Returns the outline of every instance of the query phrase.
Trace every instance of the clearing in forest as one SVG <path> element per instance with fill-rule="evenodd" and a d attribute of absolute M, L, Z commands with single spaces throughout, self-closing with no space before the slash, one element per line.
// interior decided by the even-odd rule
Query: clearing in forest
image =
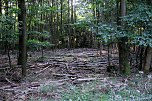
<path fill-rule="evenodd" d="M 152 79 L 151 74 L 147 75 L 143 75 L 142 73 L 133 73 L 127 77 L 119 74 L 114 71 L 110 73 L 106 72 L 107 62 L 107 52 L 103 50 L 103 54 L 101 56 L 97 56 L 97 50 L 93 49 L 77 49 L 69 50 L 64 49 L 60 50 L 50 51 L 45 51 L 44 57 L 43 59 L 39 57 L 40 52 L 30 53 L 31 55 L 28 60 L 27 72 L 27 76 L 24 81 L 19 83 L 15 82 L 13 76 L 11 79 L 7 75 L 7 82 L 0 82 L 0 101 L 6 100 L 11 101 L 50 101 L 115 101 L 117 100 L 122 101 L 126 100 L 127 101 L 133 101 L 131 100 L 140 101 L 150 101 L 152 98 Z M 111 64 L 117 66 L 118 62 L 118 55 L 114 54 L 111 54 Z M 16 71 L 13 71 L 15 75 L 20 73 L 20 69 L 16 67 Z"/>

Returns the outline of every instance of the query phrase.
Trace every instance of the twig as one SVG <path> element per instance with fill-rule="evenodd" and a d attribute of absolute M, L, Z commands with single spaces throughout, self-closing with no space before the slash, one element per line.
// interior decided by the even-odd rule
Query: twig
<path fill-rule="evenodd" d="M 77 79 L 76 79 L 72 82 L 75 83 L 88 82 L 92 81 L 101 80 L 104 78 L 79 78 Z"/>
<path fill-rule="evenodd" d="M 120 91 L 126 88 L 126 86 L 124 86 L 122 87 L 117 91 Z"/>
<path fill-rule="evenodd" d="M 38 74 L 44 71 L 50 67 L 52 65 L 50 65 L 41 70 L 35 73 Z"/>
<path fill-rule="evenodd" d="M 44 71 L 50 67 L 51 65 L 50 63 L 50 65 L 39 71 L 35 73 L 34 74 L 38 74 Z M 33 75 L 33 74 L 31 74 L 26 77 L 29 77 Z"/>
<path fill-rule="evenodd" d="M 145 84 L 145 89 L 148 94 L 149 92 L 147 88 L 147 85 L 150 79 L 148 79 L 148 80 Z"/>
<path fill-rule="evenodd" d="M 5 80 L 10 83 L 14 85 L 16 85 L 16 84 L 12 82 L 6 77 L 5 76 Z"/>
<path fill-rule="evenodd" d="M 82 76 L 75 75 L 63 74 L 59 74 L 53 73 L 51 74 L 55 76 L 59 76 L 62 77 L 60 76 L 71 77 L 80 77 Z"/>

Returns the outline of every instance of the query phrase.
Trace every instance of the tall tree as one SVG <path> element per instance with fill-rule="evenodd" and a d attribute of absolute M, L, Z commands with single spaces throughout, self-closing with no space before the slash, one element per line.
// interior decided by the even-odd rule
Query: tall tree
<path fill-rule="evenodd" d="M 71 30 L 70 25 L 70 0 L 68 0 L 68 15 L 67 13 L 68 17 L 68 46 L 67 46 L 69 50 L 71 47 L 71 32 L 70 28 Z"/>
<path fill-rule="evenodd" d="M 9 1 L 7 0 L 5 0 L 5 14 L 8 15 L 8 11 L 9 7 L 8 5 Z"/>
<path fill-rule="evenodd" d="M 2 15 L 2 0 L 0 0 L 0 15 Z M 0 48 L 3 47 L 3 42 L 0 43 Z M 0 34 L 0 38 L 2 39 L 2 34 Z M 1 51 L 0 50 L 0 52 L 1 52 Z"/>
<path fill-rule="evenodd" d="M 0 0 L 0 14 L 2 14 L 2 0 Z"/>
<path fill-rule="evenodd" d="M 63 18 L 63 0 L 60 0 L 61 9 L 60 7 L 61 13 L 60 11 L 61 15 L 60 28 L 60 33 L 62 36 L 63 28 L 63 20 L 62 22 Z"/>
<path fill-rule="evenodd" d="M 143 68 L 142 68 L 145 73 L 148 73 L 150 68 L 152 68 L 151 66 L 152 62 L 151 64 L 152 60 L 152 47 L 150 47 L 149 45 L 146 47 L 145 58 L 143 65 Z M 152 25 L 151 24 L 147 24 L 150 26 L 147 26 L 148 32 L 151 33 L 152 33 Z M 147 5 L 152 6 L 152 0 L 146 0 Z M 149 19 L 150 19 L 150 18 L 149 17 Z M 149 22 L 150 22 L 150 21 L 149 20 Z"/>
<path fill-rule="evenodd" d="M 20 10 L 20 11 L 18 15 L 19 29 L 19 59 L 18 57 L 19 61 L 17 62 L 21 62 L 18 64 L 21 64 L 22 70 L 22 77 L 25 77 L 26 75 L 26 11 L 25 0 L 18 0 L 18 6 Z"/>
<path fill-rule="evenodd" d="M 129 57 L 129 49 L 128 51 L 129 48 L 127 44 L 128 40 L 127 37 L 122 37 L 121 39 L 120 37 L 119 44 L 119 66 L 121 71 L 126 74 L 130 74 L 130 70 L 129 59 L 128 61 Z M 122 17 L 126 16 L 126 0 L 121 0 L 120 5 L 121 13 L 120 17 Z M 124 22 L 121 20 L 121 24 L 122 28 L 121 30 L 123 30 L 125 26 Z"/>

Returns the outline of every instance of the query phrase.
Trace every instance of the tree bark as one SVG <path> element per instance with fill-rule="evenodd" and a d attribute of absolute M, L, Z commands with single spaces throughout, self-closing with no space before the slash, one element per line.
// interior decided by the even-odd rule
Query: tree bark
<path fill-rule="evenodd" d="M 60 33 L 62 36 L 63 26 L 63 20 L 62 22 L 63 18 L 63 0 L 60 0 L 61 8 L 61 13 L 60 11 L 61 15 L 61 17 L 60 21 L 61 19 L 60 24 Z"/>
<path fill-rule="evenodd" d="M 0 0 L 0 15 L 2 15 L 2 0 Z M 0 48 L 3 48 L 3 41 L 1 41 L 0 44 Z M 0 32 L 0 37 L 2 40 L 2 34 Z M 2 52 L 1 50 L 0 53 Z"/>
<path fill-rule="evenodd" d="M 146 73 L 148 73 L 151 66 L 152 56 L 152 48 L 151 47 L 147 47 L 146 51 L 145 62 L 144 60 L 143 71 Z"/>
<path fill-rule="evenodd" d="M 49 20 L 50 26 L 50 35 L 51 33 L 50 38 L 50 42 L 53 43 L 54 43 L 53 40 L 53 12 L 51 10 L 50 17 L 50 22 Z M 52 5 L 51 7 L 53 7 L 53 1 L 54 0 L 51 0 L 50 5 Z"/>
<path fill-rule="evenodd" d="M 70 49 L 71 47 L 71 32 L 70 19 L 70 0 L 68 0 L 68 15 L 67 13 L 68 17 L 68 39 L 67 48 Z"/>
<path fill-rule="evenodd" d="M 2 0 L 0 0 L 0 14 L 2 14 Z"/>
<path fill-rule="evenodd" d="M 130 74 L 130 70 L 129 59 L 129 48 L 127 44 L 128 38 L 126 37 L 122 37 L 124 38 L 120 38 L 119 43 L 119 65 L 120 69 L 123 73 L 127 75 Z M 120 3 L 121 7 L 121 17 L 125 16 L 126 14 L 126 0 L 121 0 L 121 5 Z M 125 25 L 123 21 L 121 21 L 121 26 L 124 27 L 125 27 Z"/>
<path fill-rule="evenodd" d="M 143 73 L 148 73 L 150 69 L 152 62 L 151 64 L 152 60 L 152 47 L 147 46 L 146 49 L 144 59 L 143 65 L 142 68 L 143 66 L 142 70 L 145 72 Z M 147 5 L 151 6 L 152 4 L 152 0 L 146 0 L 147 4 Z M 148 25 L 148 29 L 151 29 L 150 25 L 149 27 Z"/>
<path fill-rule="evenodd" d="M 18 6 L 20 10 L 18 17 L 19 25 L 19 56 L 18 60 L 19 58 L 18 62 L 21 62 L 18 64 L 21 64 L 22 70 L 22 77 L 25 77 L 26 75 L 26 11 L 25 0 L 18 0 Z"/>

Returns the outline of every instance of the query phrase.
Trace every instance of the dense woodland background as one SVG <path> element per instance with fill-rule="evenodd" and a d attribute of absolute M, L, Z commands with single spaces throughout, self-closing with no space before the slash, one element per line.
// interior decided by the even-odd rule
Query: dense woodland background
<path fill-rule="evenodd" d="M 96 51 L 96 57 L 102 57 L 106 53 L 107 60 L 106 71 L 111 73 L 115 72 L 120 75 L 129 76 L 142 70 L 144 74 L 149 74 L 152 69 L 152 0 L 0 0 L 0 57 L 1 55 L 0 64 L 0 71 L 2 75 L 0 79 L 2 81 L 6 81 L 10 83 L 12 77 L 8 76 L 6 79 L 6 75 L 12 75 L 11 73 L 7 74 L 9 70 L 10 71 L 14 70 L 20 73 L 19 78 L 19 82 L 25 79 L 28 73 L 29 63 L 32 57 L 36 56 L 34 54 L 38 52 L 39 59 L 43 62 L 47 59 L 45 54 L 49 51 L 57 52 L 59 50 L 68 49 L 64 51 L 70 52 L 70 50 L 81 49 L 90 49 L 90 53 L 92 52 L 91 49 Z M 118 60 L 118 63 L 112 62 L 113 56 L 117 56 Z M 6 60 L 4 64 L 3 60 L 3 56 L 6 56 Z M 77 57 L 74 57 L 73 60 L 77 61 Z"/>

